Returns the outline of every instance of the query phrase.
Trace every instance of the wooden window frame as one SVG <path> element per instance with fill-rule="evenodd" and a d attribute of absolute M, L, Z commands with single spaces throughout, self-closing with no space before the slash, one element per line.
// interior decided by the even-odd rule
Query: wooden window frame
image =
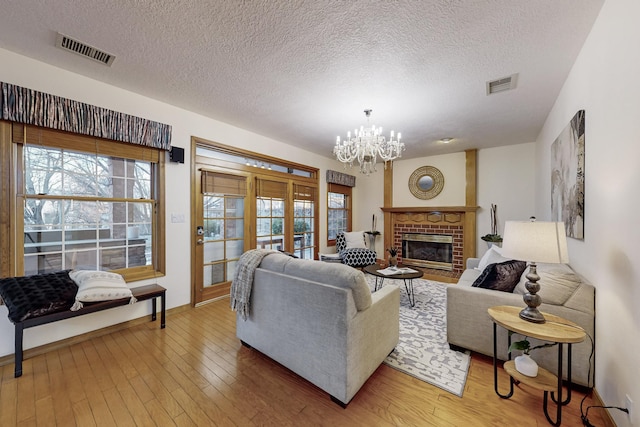
<path fill-rule="evenodd" d="M 24 212 L 19 210 L 27 196 L 23 192 L 23 167 L 21 161 L 25 144 L 36 145 L 73 151 L 151 162 L 152 195 L 150 200 L 154 200 L 152 242 L 152 257 L 150 265 L 132 267 L 113 271 L 122 274 L 127 282 L 157 277 L 165 274 L 165 221 L 164 198 L 165 172 L 164 168 L 165 156 L 163 150 L 33 126 L 4 121 L 0 121 L 0 164 L 4 178 L 7 174 L 8 181 L 2 181 L 0 208 L 0 215 L 11 220 L 1 222 L 0 229 L 4 237 L 0 243 L 3 261 L 0 265 L 0 273 L 4 276 L 18 276 L 24 274 Z M 4 256 L 7 252 L 11 254 L 8 263 Z"/>
<path fill-rule="evenodd" d="M 347 232 L 352 230 L 352 187 L 342 185 L 333 183 L 328 183 L 327 186 L 327 246 L 335 246 L 336 242 L 336 239 L 329 239 L 330 232 L 329 231 L 329 223 L 330 211 L 335 210 L 345 210 L 347 213 Z M 330 193 L 342 194 L 346 196 L 346 205 L 345 209 L 331 209 L 329 201 Z"/>

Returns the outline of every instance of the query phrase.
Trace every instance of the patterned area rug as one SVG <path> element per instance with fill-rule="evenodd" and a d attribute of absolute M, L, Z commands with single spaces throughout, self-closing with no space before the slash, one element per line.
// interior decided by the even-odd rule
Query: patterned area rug
<path fill-rule="evenodd" d="M 415 308 L 410 306 L 406 291 L 402 280 L 390 280 L 386 278 L 384 286 L 399 286 L 401 291 L 400 310 L 400 341 L 393 353 L 387 357 L 384 363 L 407 374 L 459 396 L 462 396 L 470 363 L 470 354 L 450 350 L 447 342 L 446 331 L 446 288 L 447 284 L 420 279 L 413 279 L 415 299 Z M 376 277 L 366 274 L 369 285 L 373 291 Z"/>

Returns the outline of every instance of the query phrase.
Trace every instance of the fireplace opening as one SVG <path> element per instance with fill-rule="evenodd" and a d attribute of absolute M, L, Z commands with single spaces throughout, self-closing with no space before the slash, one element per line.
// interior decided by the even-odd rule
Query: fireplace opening
<path fill-rule="evenodd" d="M 453 236 L 445 235 L 418 233 L 404 233 L 402 236 L 402 264 L 437 269 L 453 271 Z"/>

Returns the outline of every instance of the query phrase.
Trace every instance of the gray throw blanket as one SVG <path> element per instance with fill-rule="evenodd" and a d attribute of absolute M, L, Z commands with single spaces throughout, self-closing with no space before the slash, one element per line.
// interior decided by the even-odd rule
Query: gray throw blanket
<path fill-rule="evenodd" d="M 269 249 L 253 249 L 242 254 L 237 263 L 235 272 L 230 291 L 231 303 L 231 308 L 242 316 L 244 321 L 248 318 L 250 307 L 250 298 L 254 278 L 255 270 L 260 264 L 264 257 L 272 253 L 277 253 L 277 251 Z"/>

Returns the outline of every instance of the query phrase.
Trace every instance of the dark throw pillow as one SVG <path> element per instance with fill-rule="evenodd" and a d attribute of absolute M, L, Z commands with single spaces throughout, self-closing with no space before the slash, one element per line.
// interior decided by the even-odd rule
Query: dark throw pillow
<path fill-rule="evenodd" d="M 475 280 L 472 286 L 512 293 L 519 281 L 522 274 L 526 268 L 526 261 L 510 260 L 500 263 L 489 264 L 483 271 L 481 275 Z"/>
<path fill-rule="evenodd" d="M 78 288 L 74 281 L 69 276 L 69 270 L 30 276 L 0 278 L 0 296 L 4 301 L 9 311 L 9 319 L 14 323 L 53 312 L 67 310 L 73 305 Z"/>

